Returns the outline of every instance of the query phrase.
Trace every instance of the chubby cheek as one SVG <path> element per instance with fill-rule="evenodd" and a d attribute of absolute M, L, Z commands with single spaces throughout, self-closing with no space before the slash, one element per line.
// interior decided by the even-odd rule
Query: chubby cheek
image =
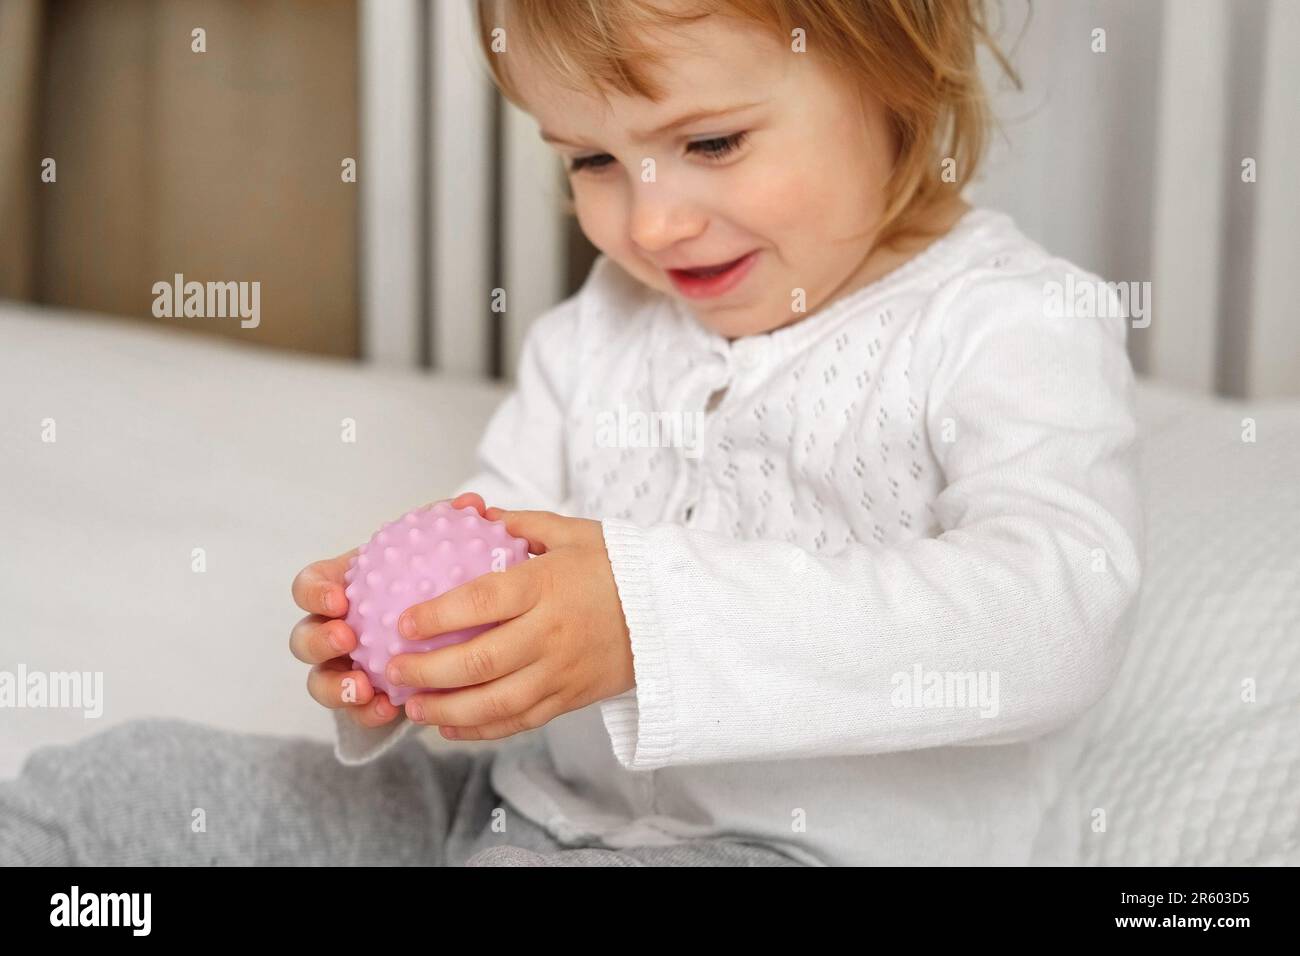
<path fill-rule="evenodd" d="M 647 285 L 667 291 L 666 278 L 656 269 L 644 261 L 631 241 L 627 215 L 628 203 L 625 197 L 619 194 L 617 183 L 601 183 L 574 187 L 574 211 L 581 230 L 591 244 L 623 268 L 627 272 Z"/>
<path fill-rule="evenodd" d="M 733 218 L 764 239 L 780 253 L 784 253 L 784 245 L 802 233 L 816 230 L 819 210 L 814 187 L 807 172 L 791 164 L 774 162 L 762 167 L 757 166 L 731 188 Z"/>
<path fill-rule="evenodd" d="M 622 216 L 614 207 L 612 200 L 617 197 L 607 195 L 608 189 L 594 189 L 588 186 L 575 184 L 573 188 L 574 197 L 573 202 L 575 214 L 581 229 L 589 241 L 603 253 L 611 256 L 618 241 L 617 227 Z"/>
<path fill-rule="evenodd" d="M 784 317 L 791 288 L 817 286 L 824 253 L 825 223 L 828 207 L 808 169 L 792 163 L 774 161 L 761 167 L 757 164 L 729 189 L 729 214 L 734 222 L 757 238 L 758 243 L 767 250 L 762 287 L 752 290 L 767 307 L 773 310 L 771 322 Z"/>
<path fill-rule="evenodd" d="M 770 294 L 786 303 L 792 287 L 806 289 L 809 300 L 816 302 L 858 265 L 869 249 L 869 235 L 883 212 L 880 189 L 866 163 L 855 162 L 847 174 L 843 163 L 810 154 L 791 161 L 769 176 L 761 188 L 763 227 L 780 256 L 780 274 L 771 277 L 778 288 Z"/>

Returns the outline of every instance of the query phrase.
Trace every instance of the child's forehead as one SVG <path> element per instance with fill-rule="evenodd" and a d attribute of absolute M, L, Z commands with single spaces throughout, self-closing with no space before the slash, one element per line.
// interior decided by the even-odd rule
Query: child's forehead
<path fill-rule="evenodd" d="M 549 120 L 557 127 L 609 124 L 627 125 L 634 131 L 649 131 L 689 111 L 727 108 L 772 97 L 792 65 L 781 53 L 784 47 L 756 25 L 714 16 L 693 23 L 655 30 L 638 38 L 657 60 L 640 66 L 664 95 L 657 102 L 644 97 L 595 87 L 575 88 L 546 67 L 541 58 L 522 45 L 515 47 L 510 65 L 529 112 L 546 126 Z"/>

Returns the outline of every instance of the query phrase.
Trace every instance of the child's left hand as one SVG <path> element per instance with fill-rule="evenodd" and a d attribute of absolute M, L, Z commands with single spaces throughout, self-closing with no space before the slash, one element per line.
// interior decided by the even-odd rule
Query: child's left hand
<path fill-rule="evenodd" d="M 630 640 L 599 522 L 543 512 L 485 510 L 485 518 L 504 521 L 511 534 L 528 540 L 534 558 L 505 571 L 485 574 L 434 599 L 407 609 L 397 623 L 405 638 L 421 639 L 476 625 L 504 622 L 466 642 L 431 651 L 394 656 L 388 666 L 388 679 L 406 686 L 455 690 L 414 695 L 405 703 L 406 714 L 411 721 L 439 726 L 447 739 L 495 739 L 539 727 L 561 714 L 625 692 L 635 685 Z"/>

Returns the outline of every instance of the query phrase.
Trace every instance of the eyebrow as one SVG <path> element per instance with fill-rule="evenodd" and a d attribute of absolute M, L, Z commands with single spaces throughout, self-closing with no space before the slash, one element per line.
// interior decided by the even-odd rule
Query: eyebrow
<path fill-rule="evenodd" d="M 635 141 L 644 142 L 700 120 L 727 115 L 762 105 L 760 101 L 718 108 L 701 109 L 683 115 L 653 130 L 632 133 L 632 137 Z M 540 134 L 542 140 L 548 143 L 580 147 L 580 145 L 564 139 L 543 129 Z"/>

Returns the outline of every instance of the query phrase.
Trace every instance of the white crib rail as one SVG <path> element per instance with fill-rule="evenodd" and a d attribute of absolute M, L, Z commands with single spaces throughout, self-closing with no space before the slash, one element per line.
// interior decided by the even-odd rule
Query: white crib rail
<path fill-rule="evenodd" d="M 362 0 L 360 5 L 362 117 L 362 317 L 365 359 L 394 366 L 427 367 L 471 377 L 512 374 L 527 323 L 562 297 L 564 278 L 564 220 L 557 158 L 539 141 L 535 121 L 502 99 L 491 84 L 475 34 L 472 5 L 466 0 Z"/>

